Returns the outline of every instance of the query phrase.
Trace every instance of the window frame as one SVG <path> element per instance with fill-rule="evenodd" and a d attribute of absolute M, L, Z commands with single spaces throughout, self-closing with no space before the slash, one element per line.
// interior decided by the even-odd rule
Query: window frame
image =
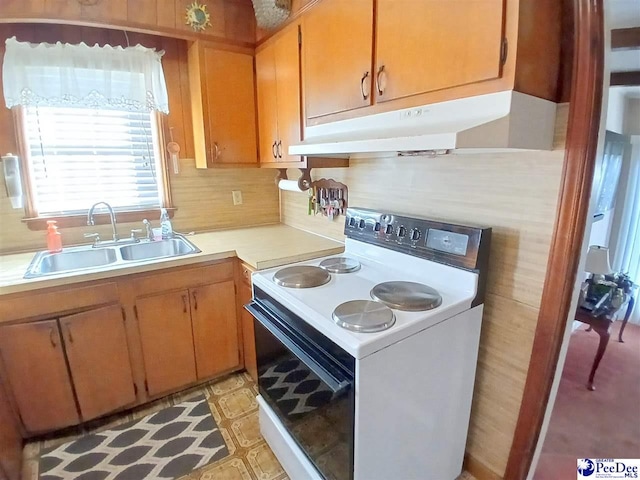
<path fill-rule="evenodd" d="M 31 160 L 26 138 L 26 115 L 23 107 L 13 108 L 14 123 L 21 164 L 24 192 L 24 209 L 25 215 L 22 220 L 30 230 L 47 230 L 47 221 L 54 220 L 58 221 L 58 226 L 63 228 L 87 226 L 86 214 L 56 215 L 41 215 L 36 211 L 33 199 L 33 184 L 29 164 Z M 118 223 L 126 223 L 140 221 L 146 218 L 154 218 L 158 216 L 160 208 L 165 208 L 172 219 L 176 209 L 172 202 L 171 187 L 165 142 L 165 116 L 155 112 L 156 121 L 160 169 L 163 194 L 161 199 L 162 203 L 161 207 L 151 209 L 117 210 L 116 215 Z M 100 212 L 95 214 L 95 224 L 110 224 L 109 214 Z"/>

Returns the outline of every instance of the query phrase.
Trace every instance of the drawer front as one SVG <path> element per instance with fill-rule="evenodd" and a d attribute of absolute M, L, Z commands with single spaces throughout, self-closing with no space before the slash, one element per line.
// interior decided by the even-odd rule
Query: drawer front
<path fill-rule="evenodd" d="M 0 322 L 6 322 L 37 317 L 52 316 L 57 316 L 64 313 L 89 307 L 111 303 L 119 302 L 118 288 L 116 282 L 108 282 L 78 288 L 70 287 L 57 288 L 39 292 L 31 292 L 14 296 L 10 296 L 0 299 Z"/>
<path fill-rule="evenodd" d="M 127 294 L 132 293 L 136 296 L 158 293 L 164 291 L 185 289 L 195 287 L 200 285 L 216 283 L 233 279 L 233 261 L 227 260 L 220 263 L 199 267 L 187 267 L 171 270 L 146 274 L 140 276 L 131 281 L 127 280 Z"/>

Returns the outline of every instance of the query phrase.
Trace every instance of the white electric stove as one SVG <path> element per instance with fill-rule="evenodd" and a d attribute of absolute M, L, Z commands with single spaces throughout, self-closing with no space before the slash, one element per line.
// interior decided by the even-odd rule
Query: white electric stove
<path fill-rule="evenodd" d="M 260 418 L 261 432 L 292 479 L 385 480 L 390 478 L 452 480 L 461 473 L 475 375 L 491 229 L 450 224 L 363 209 L 349 208 L 345 220 L 345 253 L 253 273 L 254 299 L 246 308 L 255 316 L 256 348 L 258 361 Z"/>

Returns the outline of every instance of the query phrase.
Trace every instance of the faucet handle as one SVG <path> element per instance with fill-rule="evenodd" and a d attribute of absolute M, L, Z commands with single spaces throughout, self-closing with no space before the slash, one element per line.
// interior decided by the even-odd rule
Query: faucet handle
<path fill-rule="evenodd" d="M 130 230 L 131 234 L 131 240 L 135 241 L 139 241 L 138 240 L 136 236 L 136 233 L 142 233 L 143 230 L 141 229 L 132 229 Z"/>
<path fill-rule="evenodd" d="M 94 238 L 94 246 L 96 246 L 100 241 L 99 233 L 85 233 L 84 236 L 84 238 Z"/>

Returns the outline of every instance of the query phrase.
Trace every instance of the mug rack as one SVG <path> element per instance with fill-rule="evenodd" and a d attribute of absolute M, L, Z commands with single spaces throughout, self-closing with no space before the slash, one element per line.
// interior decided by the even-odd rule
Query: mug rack
<path fill-rule="evenodd" d="M 344 184 L 331 179 L 321 179 L 310 183 L 309 205 L 308 214 L 313 215 L 321 214 L 332 220 L 340 215 L 344 215 L 348 206 L 348 187 Z"/>

